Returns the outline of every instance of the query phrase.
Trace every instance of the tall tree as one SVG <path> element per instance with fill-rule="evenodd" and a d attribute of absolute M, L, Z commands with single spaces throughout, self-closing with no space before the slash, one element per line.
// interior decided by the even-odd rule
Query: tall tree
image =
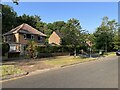
<path fill-rule="evenodd" d="M 80 47 L 81 43 L 82 45 L 85 40 L 84 38 L 84 34 L 81 29 L 82 29 L 80 24 L 79 20 L 72 18 L 73 19 L 68 20 L 65 27 L 64 28 L 62 32 L 63 36 L 62 41 L 62 45 L 69 45 L 73 47 L 74 49 L 74 56 L 76 56 L 76 48 L 79 44 Z"/>
<path fill-rule="evenodd" d="M 35 28 L 36 28 L 37 22 L 38 24 L 41 20 L 40 16 L 34 15 L 36 16 L 31 16 L 24 14 L 21 16 L 17 17 L 17 26 L 23 23 L 26 23 L 30 25 Z"/>
<path fill-rule="evenodd" d="M 97 28 L 97 29 L 94 34 L 95 38 L 96 48 L 98 49 L 102 49 L 106 51 L 106 53 L 109 49 L 109 51 L 113 49 L 113 38 L 115 34 L 114 32 L 117 30 L 117 24 L 115 20 L 109 20 L 109 18 L 107 17 L 103 17 L 101 25 L 98 27 Z"/>
<path fill-rule="evenodd" d="M 8 32 L 10 30 L 14 27 L 15 27 L 17 21 L 16 20 L 17 14 L 13 9 L 13 8 L 7 5 L 2 5 L 2 33 Z"/>

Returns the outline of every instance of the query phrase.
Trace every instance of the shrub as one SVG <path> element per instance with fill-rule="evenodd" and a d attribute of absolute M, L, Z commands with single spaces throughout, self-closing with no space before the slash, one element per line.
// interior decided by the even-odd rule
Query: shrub
<path fill-rule="evenodd" d="M 54 46 L 49 45 L 45 46 L 38 46 L 37 49 L 38 53 L 62 53 L 60 52 L 64 53 L 63 52 L 69 53 L 73 53 L 74 52 L 74 48 L 71 46 Z M 77 52 L 78 54 L 80 50 L 83 49 L 81 46 L 78 46 L 77 48 Z"/>
<path fill-rule="evenodd" d="M 26 46 L 27 57 L 32 58 L 36 58 L 37 56 L 37 43 L 33 41 L 29 41 L 27 47 Z"/>
<path fill-rule="evenodd" d="M 10 49 L 10 45 L 7 43 L 2 43 L 2 56 L 5 56 L 5 53 L 8 53 Z"/>

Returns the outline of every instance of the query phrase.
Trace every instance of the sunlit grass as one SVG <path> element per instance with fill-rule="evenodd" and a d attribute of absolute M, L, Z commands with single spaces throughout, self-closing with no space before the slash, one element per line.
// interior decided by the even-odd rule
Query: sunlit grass
<path fill-rule="evenodd" d="M 8 75 L 12 75 L 24 73 L 24 71 L 22 71 L 22 70 L 18 68 L 13 65 L 3 65 L 1 66 L 0 67 L 0 72 L 2 77 L 6 77 Z"/>
<path fill-rule="evenodd" d="M 67 57 L 58 58 L 50 60 L 43 61 L 47 64 L 48 64 L 56 66 L 60 66 L 64 65 L 71 64 L 75 63 L 88 61 L 95 60 L 94 58 L 85 58 L 77 57 L 69 56 L 65 56 Z"/>
<path fill-rule="evenodd" d="M 107 52 L 109 53 L 105 53 L 104 56 L 115 56 L 117 54 L 114 52 Z"/>

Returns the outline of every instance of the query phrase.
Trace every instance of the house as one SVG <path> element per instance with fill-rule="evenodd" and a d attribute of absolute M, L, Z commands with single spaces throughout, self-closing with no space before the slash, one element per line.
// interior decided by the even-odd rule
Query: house
<path fill-rule="evenodd" d="M 59 45 L 61 44 L 62 34 L 58 31 L 53 31 L 53 32 L 48 39 L 48 43 L 50 44 Z"/>
<path fill-rule="evenodd" d="M 20 25 L 8 32 L 4 34 L 3 33 L 4 42 L 6 42 L 10 44 L 10 52 L 14 51 L 15 52 L 20 52 L 22 55 L 24 52 L 24 48 L 30 40 L 33 40 L 37 43 L 43 45 L 45 42 L 46 35 L 34 28 L 27 24 L 24 23 Z"/>

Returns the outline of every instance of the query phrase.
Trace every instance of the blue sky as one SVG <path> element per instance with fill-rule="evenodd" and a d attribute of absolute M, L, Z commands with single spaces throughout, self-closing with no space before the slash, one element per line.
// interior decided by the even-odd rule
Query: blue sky
<path fill-rule="evenodd" d="M 9 5 L 13 7 L 13 8 L 17 13 L 19 15 L 23 15 L 24 13 L 30 15 L 39 15 L 41 18 L 43 22 L 47 22 L 48 23 L 56 21 L 66 21 L 71 18 L 75 18 L 79 20 L 81 24 L 82 28 L 87 30 L 91 33 L 95 31 L 96 27 L 98 27 L 101 23 L 102 19 L 104 16 L 108 16 L 110 20 L 112 19 L 116 19 L 114 20 L 118 21 L 118 3 L 116 2 L 73 2 L 75 3 L 71 2 L 20 2 L 19 5 L 16 5 L 12 3 L 9 2 L 5 3 L 4 1 L 4 3 Z"/>

